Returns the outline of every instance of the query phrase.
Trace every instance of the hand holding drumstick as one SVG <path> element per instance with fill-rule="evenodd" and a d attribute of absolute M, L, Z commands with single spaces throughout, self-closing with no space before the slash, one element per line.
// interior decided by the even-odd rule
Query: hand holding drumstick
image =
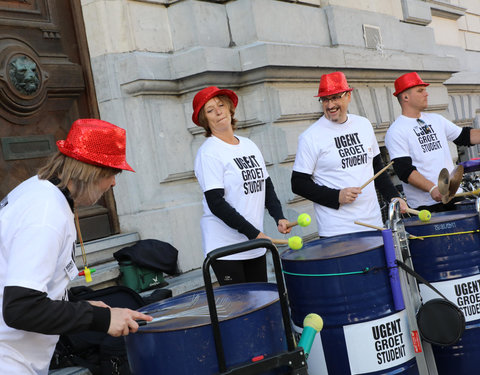
<path fill-rule="evenodd" d="M 339 195 L 339 201 L 340 205 L 345 204 L 353 203 L 361 192 L 362 192 L 361 188 L 357 187 L 349 187 L 347 188 L 341 189 Z"/>
<path fill-rule="evenodd" d="M 293 224 L 286 219 L 281 219 L 278 221 L 278 225 L 277 227 L 279 232 L 285 234 L 286 234 L 290 233 L 292 225 Z"/>
<path fill-rule="evenodd" d="M 366 186 L 380 175 L 385 171 L 392 165 L 393 165 L 394 161 L 391 161 L 391 162 L 379 171 L 372 177 L 368 180 L 362 185 L 361 184 L 360 189 L 362 189 L 366 187 Z"/>
<path fill-rule="evenodd" d="M 363 184 L 359 187 L 347 188 L 341 190 L 339 197 L 339 203 L 342 204 L 351 203 L 355 201 L 355 200 L 364 188 L 384 172 L 392 165 L 393 165 L 394 161 L 391 161 L 390 163 L 380 170 Z M 402 198 L 398 197 L 400 206 L 400 213 L 406 213 L 408 209 L 408 205 Z"/>

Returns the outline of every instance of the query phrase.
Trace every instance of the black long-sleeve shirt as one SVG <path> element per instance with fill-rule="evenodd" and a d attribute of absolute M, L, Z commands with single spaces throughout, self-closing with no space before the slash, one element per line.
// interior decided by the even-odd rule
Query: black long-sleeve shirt
<path fill-rule="evenodd" d="M 339 198 L 340 190 L 319 185 L 314 182 L 311 175 L 294 171 L 292 172 L 291 183 L 292 191 L 297 194 L 318 204 L 334 209 L 338 209 L 340 207 Z M 375 186 L 386 201 L 390 201 L 392 198 L 400 196 L 397 190 L 386 173 L 382 173 L 374 180 Z M 381 170 L 385 166 L 379 153 L 373 160 L 373 164 L 374 174 Z"/>
<path fill-rule="evenodd" d="M 248 221 L 233 207 L 224 199 L 224 189 L 212 189 L 204 193 L 208 206 L 212 213 L 230 227 L 237 230 L 249 239 L 255 239 L 261 231 L 256 228 Z M 272 182 L 270 177 L 266 178 L 265 205 L 269 213 L 274 219 L 277 224 L 279 220 L 284 219 L 282 208 L 277 196 Z"/>
<path fill-rule="evenodd" d="M 89 330 L 96 331 L 107 332 L 110 324 L 110 312 L 108 308 L 104 308 L 93 306 L 89 303 L 85 301 L 76 302 L 62 301 L 55 301 L 48 298 L 47 294 L 33 289 L 15 286 L 6 286 L 4 289 L 2 313 L 5 323 L 9 326 L 16 329 L 46 334 L 61 334 L 72 333 Z"/>

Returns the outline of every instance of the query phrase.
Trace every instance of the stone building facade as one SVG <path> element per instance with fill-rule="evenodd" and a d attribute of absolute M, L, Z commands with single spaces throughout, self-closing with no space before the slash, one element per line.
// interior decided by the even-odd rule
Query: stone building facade
<path fill-rule="evenodd" d="M 193 96 L 202 88 L 213 85 L 234 90 L 240 97 L 237 113 L 239 134 L 251 138 L 262 151 L 286 215 L 292 220 L 301 212 L 312 213 L 312 203 L 292 194 L 290 187 L 290 177 L 297 146 L 297 136 L 320 116 L 321 105 L 315 97 L 321 74 L 342 70 L 354 88 L 350 111 L 370 118 L 381 146 L 388 126 L 401 112 L 394 96 L 393 82 L 400 74 L 415 70 L 429 83 L 429 110 L 441 113 L 462 126 L 479 125 L 480 102 L 480 0 L 229 0 L 82 0 L 82 8 L 101 118 L 127 128 L 128 159 L 136 170 L 136 174 L 121 174 L 114 191 L 122 231 L 138 231 L 141 238 L 154 238 L 169 242 L 180 250 L 179 264 L 182 271 L 198 268 L 203 260 L 199 222 L 202 212 L 202 194 L 193 172 L 193 163 L 197 150 L 204 140 L 203 132 L 191 120 Z M 313 238 L 317 232 L 314 222 L 309 228 L 294 228 L 293 234 Z M 265 232 L 274 237 L 277 232 L 273 220 L 266 214 Z M 477 149 L 469 149 L 462 158 L 477 156 Z"/>

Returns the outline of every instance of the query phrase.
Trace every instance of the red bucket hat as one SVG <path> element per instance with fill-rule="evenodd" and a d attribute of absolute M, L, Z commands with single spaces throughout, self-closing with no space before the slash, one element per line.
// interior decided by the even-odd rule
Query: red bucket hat
<path fill-rule="evenodd" d="M 195 96 L 192 103 L 193 109 L 192 120 L 196 125 L 201 126 L 198 121 L 198 117 L 199 113 L 202 108 L 208 101 L 214 97 L 221 95 L 225 95 L 229 97 L 232 101 L 235 109 L 238 103 L 238 98 L 236 94 L 232 91 L 227 89 L 220 89 L 214 85 L 209 87 L 205 88 L 198 92 Z"/>
<path fill-rule="evenodd" d="M 135 172 L 132 168 L 126 161 L 126 131 L 119 127 L 108 122 L 97 119 L 78 119 L 73 123 L 66 140 L 60 140 L 56 142 L 58 148 L 61 153 L 72 158 L 92 165 L 115 168 Z"/>
<path fill-rule="evenodd" d="M 334 72 L 329 74 L 325 74 L 321 76 L 319 88 L 318 93 L 315 97 L 324 97 L 335 94 L 348 91 L 348 92 L 354 90 L 348 86 L 347 80 L 345 76 L 342 72 Z"/>
<path fill-rule="evenodd" d="M 429 86 L 429 84 L 424 82 L 416 72 L 411 72 L 403 75 L 396 79 L 394 84 L 395 86 L 395 91 L 392 95 L 397 96 L 402 92 L 412 87 L 417 86 Z"/>

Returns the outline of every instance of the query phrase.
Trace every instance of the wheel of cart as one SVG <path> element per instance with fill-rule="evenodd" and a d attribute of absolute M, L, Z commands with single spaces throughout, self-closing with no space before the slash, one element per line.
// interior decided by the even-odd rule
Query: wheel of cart
<path fill-rule="evenodd" d="M 220 248 L 209 253 L 203 263 L 203 274 L 209 311 L 220 375 L 236 375 L 275 374 L 304 375 L 308 374 L 306 359 L 316 333 L 321 327 L 305 329 L 298 346 L 296 346 L 290 318 L 287 294 L 282 274 L 280 258 L 277 249 L 270 240 L 262 239 L 257 239 Z M 227 368 L 225 345 L 229 344 L 220 327 L 214 291 L 210 274 L 210 267 L 215 260 L 222 257 L 253 249 L 264 248 L 270 251 L 272 256 L 281 312 L 281 318 L 283 322 L 284 336 L 286 343 L 283 351 L 265 356 L 259 356 L 246 363 Z"/>

